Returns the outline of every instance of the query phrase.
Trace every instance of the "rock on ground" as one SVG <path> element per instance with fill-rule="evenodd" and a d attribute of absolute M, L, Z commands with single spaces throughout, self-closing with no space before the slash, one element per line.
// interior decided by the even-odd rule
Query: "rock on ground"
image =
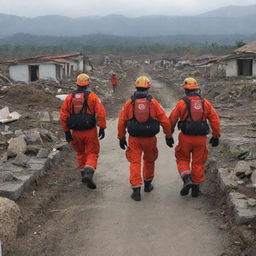
<path fill-rule="evenodd" d="M 19 153 L 25 153 L 27 148 L 27 145 L 23 136 L 19 136 L 17 137 L 12 139 L 9 144 L 7 152 L 8 152 L 8 156 L 15 156 Z"/>
<path fill-rule="evenodd" d="M 14 246 L 16 239 L 17 232 L 19 221 L 21 217 L 20 209 L 16 203 L 6 198 L 4 198 L 0 197 L 0 241 L 2 242 L 2 246 L 3 254 L 4 255 L 11 252 L 14 247 Z"/>

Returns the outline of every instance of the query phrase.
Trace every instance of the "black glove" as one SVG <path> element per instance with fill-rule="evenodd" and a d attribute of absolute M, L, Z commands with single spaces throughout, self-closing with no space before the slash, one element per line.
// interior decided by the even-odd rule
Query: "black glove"
<path fill-rule="evenodd" d="M 65 131 L 65 136 L 66 140 L 68 143 L 72 141 L 73 139 L 72 135 L 70 131 L 66 132 Z"/>
<path fill-rule="evenodd" d="M 171 149 L 173 147 L 174 141 L 173 137 L 169 138 L 165 138 L 166 140 L 167 147 L 168 145 Z"/>
<path fill-rule="evenodd" d="M 99 135 L 98 136 L 99 140 L 102 140 L 105 136 L 105 129 L 104 128 L 100 128 L 99 131 Z"/>
<path fill-rule="evenodd" d="M 121 149 L 125 150 L 127 146 L 128 146 L 125 138 L 123 139 L 119 139 L 119 144 Z"/>
<path fill-rule="evenodd" d="M 219 138 L 212 137 L 210 140 L 210 142 L 209 142 L 212 146 L 213 147 L 217 147 L 219 144 Z"/>

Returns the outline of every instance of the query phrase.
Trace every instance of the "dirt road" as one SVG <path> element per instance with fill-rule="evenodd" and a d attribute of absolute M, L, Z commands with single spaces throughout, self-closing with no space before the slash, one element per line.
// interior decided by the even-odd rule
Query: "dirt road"
<path fill-rule="evenodd" d="M 217 223 L 209 213 L 207 198 L 180 197 L 179 192 L 182 184 L 177 172 L 173 149 L 169 149 L 165 144 L 164 135 L 158 137 L 159 158 L 156 164 L 156 176 L 154 181 L 155 189 L 149 194 L 142 194 L 142 202 L 131 201 L 130 195 L 131 191 L 128 180 L 129 172 L 129 167 L 123 151 L 119 148 L 116 134 L 117 119 L 108 120 L 107 136 L 101 143 L 102 148 L 99 165 L 95 178 L 97 185 L 97 189 L 93 191 L 80 184 L 78 172 L 64 186 L 56 201 L 47 208 L 48 215 L 42 223 L 37 222 L 39 232 L 36 228 L 20 240 L 20 245 L 26 237 L 26 247 L 30 242 L 30 248 L 18 248 L 16 252 L 23 251 L 24 255 L 70 256 L 145 256 L 166 255 L 179 256 L 191 255 L 200 256 L 218 256 L 223 252 L 225 245 L 225 234 L 217 228 Z M 152 93 L 161 96 L 165 106 L 174 104 L 174 99 L 163 85 L 153 81 Z M 71 163 L 68 171 L 73 172 Z"/>

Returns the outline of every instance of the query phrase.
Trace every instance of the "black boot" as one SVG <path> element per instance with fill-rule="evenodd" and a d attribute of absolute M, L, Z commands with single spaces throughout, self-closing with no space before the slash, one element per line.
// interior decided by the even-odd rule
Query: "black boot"
<path fill-rule="evenodd" d="M 141 201 L 141 196 L 140 192 L 141 188 L 139 187 L 135 188 L 133 188 L 133 193 L 131 194 L 131 198 L 136 201 Z"/>
<path fill-rule="evenodd" d="M 191 196 L 194 197 L 198 197 L 201 193 L 199 186 L 199 184 L 194 184 L 192 185 L 192 189 Z"/>
<path fill-rule="evenodd" d="M 87 187 L 91 189 L 96 189 L 96 185 L 93 180 L 94 170 L 90 168 L 85 168 L 82 172 L 81 170 L 82 182 L 85 184 L 87 184 Z"/>
<path fill-rule="evenodd" d="M 151 182 L 152 182 L 152 180 L 150 181 L 144 181 L 144 192 L 148 192 L 147 193 L 151 192 L 154 188 L 154 187 Z"/>
<path fill-rule="evenodd" d="M 193 182 L 191 180 L 191 176 L 189 175 L 185 175 L 183 178 L 183 180 L 184 184 L 182 190 L 181 188 L 180 195 L 182 195 L 183 196 L 188 195 L 189 191 L 193 184 Z"/>

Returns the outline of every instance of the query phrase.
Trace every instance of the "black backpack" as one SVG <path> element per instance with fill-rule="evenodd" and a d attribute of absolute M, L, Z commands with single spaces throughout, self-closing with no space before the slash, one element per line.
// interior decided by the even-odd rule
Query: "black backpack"
<path fill-rule="evenodd" d="M 133 109 L 133 118 L 130 120 L 128 120 L 126 125 L 127 129 L 128 132 L 130 136 L 139 137 L 152 137 L 159 133 L 160 129 L 160 125 L 159 121 L 153 119 L 150 115 L 150 113 L 149 112 L 149 117 L 147 121 L 145 122 L 138 122 L 135 117 L 135 107 L 136 97 L 132 96 L 131 99 L 132 99 Z M 149 102 L 151 101 L 153 97 L 150 95 L 146 96 L 146 98 L 148 101 Z"/>
<path fill-rule="evenodd" d="M 90 93 L 89 91 L 85 91 L 79 92 L 81 91 L 76 91 L 72 93 L 72 111 L 68 119 L 67 120 L 67 125 L 69 129 L 74 130 L 87 130 L 96 127 L 96 120 L 95 113 L 91 114 L 87 113 L 88 108 L 91 113 L 93 112 L 89 109 L 88 100 Z M 74 105 L 73 103 L 73 99 L 77 96 L 75 95 L 79 93 L 83 93 L 84 95 L 84 102 L 82 107 L 79 113 L 75 113 Z"/>
<path fill-rule="evenodd" d="M 178 129 L 182 131 L 185 135 L 197 136 L 201 136 L 209 134 L 210 129 L 208 124 L 206 120 L 204 120 L 203 114 L 202 116 L 202 120 L 195 120 L 193 119 L 193 115 L 191 112 L 191 100 L 186 96 L 181 99 L 186 103 L 186 108 L 188 113 L 185 119 L 178 122 Z M 204 100 L 200 95 L 196 95 L 200 97 L 201 105 L 204 112 Z"/>

